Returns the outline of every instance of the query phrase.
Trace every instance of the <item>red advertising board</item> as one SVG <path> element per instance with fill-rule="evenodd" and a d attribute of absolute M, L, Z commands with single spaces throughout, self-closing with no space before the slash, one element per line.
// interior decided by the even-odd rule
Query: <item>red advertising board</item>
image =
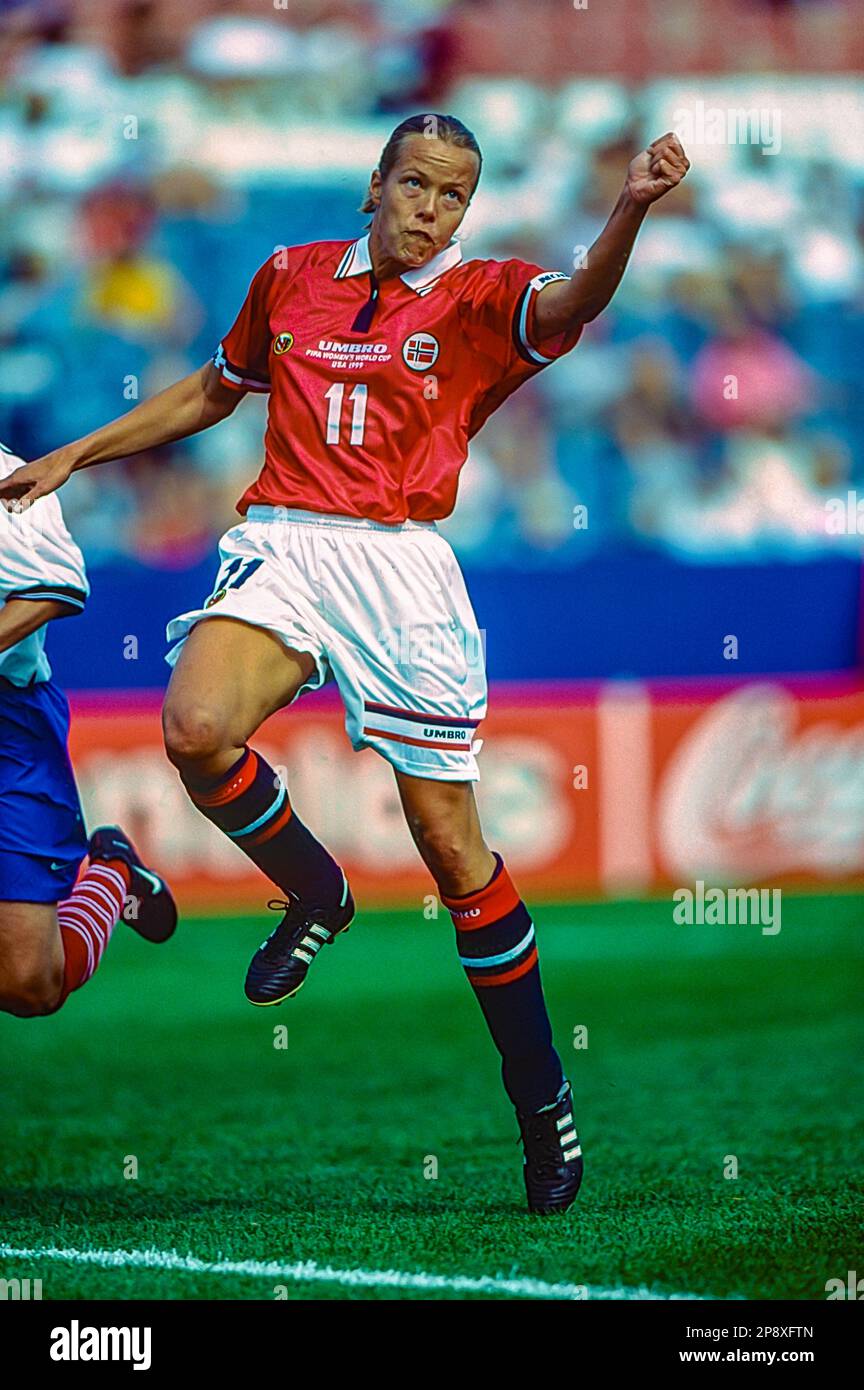
<path fill-rule="evenodd" d="M 822 679 L 743 682 L 622 683 L 497 686 L 481 734 L 479 804 L 488 843 L 503 853 L 526 898 L 545 899 L 660 892 L 701 878 L 716 884 L 847 882 L 864 878 L 864 682 Z M 185 908 L 254 907 L 269 891 L 258 873 L 192 806 L 162 749 L 156 697 L 74 695 L 71 746 L 89 824 L 121 821 L 174 882 Z M 391 770 L 375 752 L 353 753 L 344 732 L 340 706 L 327 691 L 269 719 L 254 743 L 285 779 L 297 812 L 345 864 L 357 896 L 368 902 L 412 902 L 435 890 L 405 827 Z"/>

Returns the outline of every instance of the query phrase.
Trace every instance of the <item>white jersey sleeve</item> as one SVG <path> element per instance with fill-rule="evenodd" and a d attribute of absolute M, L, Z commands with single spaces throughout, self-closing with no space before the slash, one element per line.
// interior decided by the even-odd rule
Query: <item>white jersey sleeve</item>
<path fill-rule="evenodd" d="M 0 609 L 11 600 L 53 600 L 63 605 L 66 614 L 82 612 L 90 591 L 82 554 L 66 527 L 59 498 L 54 492 L 18 513 L 0 508 Z M 45 624 L 34 633 L 0 654 L 0 677 L 18 686 L 50 678 L 51 671 L 44 649 L 46 628 Z M 7 476 L 25 462 L 0 444 L 0 477 Z"/>

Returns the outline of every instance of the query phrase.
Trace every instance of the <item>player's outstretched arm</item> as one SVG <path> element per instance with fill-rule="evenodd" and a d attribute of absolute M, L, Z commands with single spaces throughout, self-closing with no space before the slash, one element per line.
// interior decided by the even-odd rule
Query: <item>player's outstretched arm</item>
<path fill-rule="evenodd" d="M 216 368 L 210 363 L 137 406 L 126 414 L 79 440 L 64 446 L 15 470 L 0 481 L 0 500 L 15 500 L 31 503 L 59 488 L 74 471 L 133 454 L 190 436 L 216 423 L 231 413 L 245 393 L 225 387 Z"/>
<path fill-rule="evenodd" d="M 611 300 L 622 278 L 639 229 L 650 205 L 679 184 L 691 166 L 677 137 L 670 132 L 654 142 L 630 163 L 625 184 L 606 226 L 588 252 L 583 266 L 576 271 L 569 281 L 556 281 L 543 288 L 537 299 L 535 313 L 535 332 L 539 341 L 573 329 L 597 317 Z"/>

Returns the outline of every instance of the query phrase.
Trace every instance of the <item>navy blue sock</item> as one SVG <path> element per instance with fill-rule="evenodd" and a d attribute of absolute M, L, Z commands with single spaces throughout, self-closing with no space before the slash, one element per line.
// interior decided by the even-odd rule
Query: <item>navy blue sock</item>
<path fill-rule="evenodd" d="M 556 1100 L 564 1079 L 561 1063 L 552 1041 L 552 1034 L 542 989 L 533 924 L 524 903 L 520 899 L 500 855 L 496 854 L 496 869 L 487 886 L 466 896 L 440 895 L 454 922 L 460 959 L 477 998 L 502 1061 L 502 1077 L 509 1099 L 522 1114 L 533 1113 Z"/>
<path fill-rule="evenodd" d="M 263 873 L 285 892 L 291 892 L 310 904 L 328 907 L 340 902 L 343 892 L 343 874 L 339 865 L 294 813 L 285 786 L 265 760 L 247 746 L 240 758 L 227 773 L 211 779 L 183 777 L 184 785 L 197 808 L 244 851 Z"/>

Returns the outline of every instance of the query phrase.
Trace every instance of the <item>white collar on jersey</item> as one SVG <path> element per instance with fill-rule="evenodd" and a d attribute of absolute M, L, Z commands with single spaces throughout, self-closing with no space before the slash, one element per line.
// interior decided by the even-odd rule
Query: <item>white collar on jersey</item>
<path fill-rule="evenodd" d="M 427 264 L 403 273 L 400 278 L 418 293 L 424 293 L 445 272 L 462 261 L 462 243 L 455 238 Z M 372 268 L 369 246 L 369 233 L 349 246 L 341 259 L 333 279 L 343 278 L 369 272 Z"/>

